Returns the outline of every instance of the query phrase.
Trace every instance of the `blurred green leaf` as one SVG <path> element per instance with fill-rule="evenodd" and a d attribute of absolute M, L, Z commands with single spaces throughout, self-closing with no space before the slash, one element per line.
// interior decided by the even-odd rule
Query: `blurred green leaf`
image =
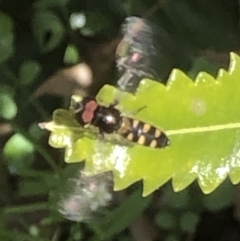
<path fill-rule="evenodd" d="M 25 170 L 29 168 L 33 161 L 34 153 L 34 147 L 32 143 L 28 141 L 25 137 L 20 134 L 14 134 L 6 143 L 4 146 L 3 151 L 4 156 L 8 163 L 7 163 L 10 170 L 13 173 L 21 174 L 22 171 L 24 173 Z"/>
<path fill-rule="evenodd" d="M 107 17 L 107 16 L 100 12 L 94 11 L 88 12 L 83 12 L 86 18 L 86 23 L 80 30 L 81 34 L 85 35 L 86 36 L 92 36 L 104 30 L 108 29 L 111 24 L 113 24 Z"/>
<path fill-rule="evenodd" d="M 30 225 L 29 228 L 29 233 L 33 236 L 35 237 L 39 236 L 40 232 L 40 229 L 35 225 Z"/>
<path fill-rule="evenodd" d="M 240 85 L 239 79 L 240 71 L 240 59 L 236 54 L 231 54 L 231 61 L 228 73 L 221 69 L 216 80 L 211 76 L 203 72 L 199 74 L 194 82 L 178 69 L 173 71 L 166 86 L 150 80 L 142 80 L 135 95 L 120 91 L 111 86 L 104 86 L 97 95 L 98 103 L 107 105 L 118 99 L 119 103 L 118 107 L 125 116 L 132 116 L 135 110 L 145 106 L 147 107 L 136 114 L 134 118 L 151 124 L 164 130 L 171 142 L 170 146 L 162 149 L 154 149 L 138 145 L 128 146 L 121 143 L 114 143 L 116 135 L 105 136 L 105 142 L 96 136 L 90 137 L 91 129 L 78 126 L 73 127 L 68 120 L 65 127 L 66 131 L 60 135 L 52 129 L 51 137 L 64 140 L 59 147 L 67 146 L 65 154 L 67 162 L 79 160 L 86 158 L 85 169 L 93 175 L 102 172 L 112 170 L 114 176 L 115 190 L 122 189 L 143 178 L 144 186 L 143 195 L 147 195 L 172 178 L 173 187 L 176 192 L 185 188 L 197 178 L 200 187 L 204 193 L 211 193 L 228 175 L 233 183 L 238 183 L 240 179 L 239 151 L 240 143 L 240 112 L 238 106 L 240 99 L 238 92 Z M 70 111 L 61 114 L 64 118 L 69 115 Z M 56 110 L 55 115 L 60 112 Z M 53 123 L 56 122 L 53 116 Z M 58 129 L 57 124 L 54 129 Z"/>
<path fill-rule="evenodd" d="M 214 76 L 216 76 L 218 72 L 218 69 L 216 65 L 215 65 L 211 62 L 206 59 L 207 58 L 201 57 L 197 57 L 199 58 L 194 59 L 193 66 L 189 72 L 188 71 L 188 76 L 193 79 L 196 78 L 196 77 L 200 71 L 204 71 Z"/>
<path fill-rule="evenodd" d="M 17 113 L 17 107 L 14 99 L 14 95 L 12 90 L 9 86 L 3 85 L 1 85 L 0 88 L 0 117 L 4 118 L 5 119 L 10 120 L 14 118 Z"/>
<path fill-rule="evenodd" d="M 59 17 L 54 13 L 46 10 L 47 11 L 40 11 L 36 12 L 36 13 L 33 20 L 33 31 L 36 38 L 36 40 L 40 47 L 43 52 L 48 52 L 52 50 L 58 46 L 62 41 L 65 35 L 65 29 Z"/>
<path fill-rule="evenodd" d="M 121 238 L 120 236 L 118 240 L 121 241 L 132 241 L 132 237 L 126 234 L 125 235 L 121 235 Z"/>
<path fill-rule="evenodd" d="M 217 188 L 214 192 L 208 195 L 202 196 L 202 198 L 201 202 L 205 207 L 211 211 L 217 211 L 222 209 L 231 205 L 234 199 L 235 191 L 234 187 L 233 187 L 229 181 L 230 180 L 226 180 L 222 185 Z"/>
<path fill-rule="evenodd" d="M 101 230 L 98 234 L 98 240 L 106 240 L 125 229 L 126 227 L 132 223 L 147 206 L 149 203 L 151 199 L 149 198 L 141 198 L 141 196 L 139 190 L 137 190 L 122 203 L 118 208 L 114 210 L 104 217 L 103 217 L 101 221 L 98 225 L 98 230 Z"/>
<path fill-rule="evenodd" d="M 189 204 L 190 198 L 189 190 L 187 189 L 184 190 L 178 193 L 175 193 L 172 189 L 168 188 L 167 190 L 166 188 L 164 193 L 167 200 L 167 204 L 172 208 L 179 209 L 187 208 Z"/>
<path fill-rule="evenodd" d="M 19 70 L 19 77 L 20 81 L 23 86 L 26 85 L 31 84 L 38 76 L 41 70 L 41 67 L 39 63 L 35 61 L 27 61 L 23 63 L 22 63 Z"/>
<path fill-rule="evenodd" d="M 26 196 L 43 195 L 47 195 L 49 191 L 49 188 L 44 181 L 44 180 L 39 179 L 37 180 L 27 179 L 25 178 L 19 182 L 19 189 L 18 194 L 23 197 Z"/>
<path fill-rule="evenodd" d="M 177 216 L 168 211 L 159 211 L 157 215 L 155 217 L 155 223 L 159 225 L 162 228 L 166 230 L 170 230 L 175 228 L 176 227 L 177 219 L 176 221 Z"/>
<path fill-rule="evenodd" d="M 35 7 L 40 8 L 48 8 L 65 6 L 66 8 L 66 4 L 71 0 L 50 0 L 52 1 L 46 0 L 39 0 L 35 3 Z"/>
<path fill-rule="evenodd" d="M 76 223 L 76 224 L 72 226 L 71 231 L 71 237 L 73 237 L 73 241 L 77 241 L 83 239 L 83 231 L 82 231 L 80 226 L 79 223 Z"/>
<path fill-rule="evenodd" d="M 168 235 L 164 241 L 179 241 L 180 240 L 176 235 L 172 234 L 171 234 L 169 235 Z"/>
<path fill-rule="evenodd" d="M 39 127 L 40 126 L 36 123 L 32 123 L 28 129 L 28 133 L 31 138 L 35 140 L 40 140 L 43 136 L 44 134 Z"/>
<path fill-rule="evenodd" d="M 37 202 L 33 203 L 30 203 L 21 205 L 6 207 L 5 207 L 3 211 L 6 214 L 11 214 L 11 215 L 23 213 L 31 213 L 35 212 L 39 210 L 46 210 L 48 207 L 48 203 L 44 202 L 35 203 Z"/>
<path fill-rule="evenodd" d="M 66 50 L 65 52 L 64 59 L 65 64 L 75 64 L 79 63 L 80 59 L 78 51 L 76 47 L 77 46 L 69 45 Z"/>
<path fill-rule="evenodd" d="M 13 43 L 14 39 L 13 22 L 11 18 L 7 15 L 1 12 L 0 13 L 0 54 L 0 64 L 6 61 L 13 55 L 14 49 Z"/>
<path fill-rule="evenodd" d="M 198 214 L 190 211 L 187 211 L 183 213 L 180 219 L 180 223 L 181 229 L 185 232 L 190 233 L 194 233 L 195 230 L 200 218 Z"/>

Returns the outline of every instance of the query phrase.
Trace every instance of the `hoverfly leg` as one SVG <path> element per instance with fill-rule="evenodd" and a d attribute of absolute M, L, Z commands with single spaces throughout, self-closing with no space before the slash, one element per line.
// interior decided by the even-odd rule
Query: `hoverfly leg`
<path fill-rule="evenodd" d="M 133 111 L 132 114 L 135 115 L 142 111 L 143 109 L 147 108 L 146 104 L 145 106 L 143 106 Z"/>
<path fill-rule="evenodd" d="M 110 103 L 110 107 L 111 107 L 115 108 L 118 104 L 119 106 L 119 102 L 121 102 L 117 99 L 115 99 L 111 105 Z"/>
<path fill-rule="evenodd" d="M 99 129 L 99 134 L 98 135 L 100 140 L 103 141 L 105 140 L 105 134 L 103 130 Z"/>
<path fill-rule="evenodd" d="M 119 102 L 119 98 L 116 98 L 116 100 L 115 98 L 113 102 L 108 104 L 107 107 L 109 107 L 114 108 L 119 105 L 120 101 Z M 98 101 L 103 102 L 101 99 Z"/>

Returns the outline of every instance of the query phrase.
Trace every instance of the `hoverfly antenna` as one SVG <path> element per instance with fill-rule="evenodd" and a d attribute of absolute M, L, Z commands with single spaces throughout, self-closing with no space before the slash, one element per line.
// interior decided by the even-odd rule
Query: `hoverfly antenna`
<path fill-rule="evenodd" d="M 74 110 L 73 108 L 74 113 L 78 113 L 79 112 L 83 109 L 83 105 L 82 102 L 77 102 L 76 104 L 75 102 Z"/>
<path fill-rule="evenodd" d="M 74 111 L 76 113 L 82 110 L 83 109 L 83 105 L 82 100 L 83 102 L 83 96 L 78 95 L 74 95 L 71 97 L 70 108 L 70 109 Z"/>

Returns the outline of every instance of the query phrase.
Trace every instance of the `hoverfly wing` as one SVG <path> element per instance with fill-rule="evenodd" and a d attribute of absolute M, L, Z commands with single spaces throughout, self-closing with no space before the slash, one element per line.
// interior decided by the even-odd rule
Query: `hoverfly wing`
<path fill-rule="evenodd" d="M 75 175 L 67 178 L 63 188 L 59 196 L 58 205 L 58 210 L 61 215 L 68 220 L 80 222 L 85 222 L 92 218 L 94 214 L 98 212 L 101 208 L 105 207 L 109 204 L 112 199 L 111 186 L 111 177 L 109 173 L 104 173 L 89 177 L 87 173 L 75 167 Z"/>
<path fill-rule="evenodd" d="M 174 38 L 166 29 L 151 22 L 146 19 L 135 17 L 127 17 L 122 29 L 122 33 L 123 37 L 118 46 L 116 51 L 117 67 L 119 75 L 119 79 L 117 83 L 117 87 L 128 92 L 135 93 L 140 81 L 144 78 L 150 78 L 165 83 L 172 69 L 176 67 L 183 69 L 187 69 L 190 67 L 191 61 L 188 53 L 186 47 L 180 46 L 174 39 Z"/>
<path fill-rule="evenodd" d="M 156 43 L 153 38 L 153 30 L 151 24 L 146 20 L 140 18 L 134 17 L 130 17 L 125 20 L 125 23 L 122 30 L 123 34 L 123 38 L 120 42 L 117 48 L 116 55 L 117 61 L 117 66 L 119 74 L 119 79 L 117 84 L 120 89 L 131 92 L 135 92 L 140 80 L 146 77 L 155 79 L 159 79 L 159 76 L 157 72 L 152 66 L 153 59 L 156 59 L 157 55 L 157 47 Z"/>

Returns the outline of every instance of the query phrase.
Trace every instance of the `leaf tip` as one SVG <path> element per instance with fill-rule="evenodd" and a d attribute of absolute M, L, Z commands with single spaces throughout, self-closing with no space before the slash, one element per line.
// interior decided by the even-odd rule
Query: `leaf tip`
<path fill-rule="evenodd" d="M 50 122 L 46 122 L 38 123 L 38 125 L 40 129 L 44 129 L 49 131 L 53 131 L 54 127 L 54 124 L 51 120 Z"/>
<path fill-rule="evenodd" d="M 195 174 L 186 173 L 188 174 L 183 173 L 185 174 L 180 175 L 182 174 L 177 175 L 172 178 L 172 185 L 175 192 L 177 192 L 181 191 L 191 184 L 196 178 L 197 175 Z"/>
<path fill-rule="evenodd" d="M 234 72 L 238 72 L 238 70 L 240 67 L 237 66 L 240 66 L 240 58 L 236 53 L 230 52 L 230 59 L 229 70 L 228 70 L 230 74 L 233 74 Z"/>
<path fill-rule="evenodd" d="M 178 69 L 173 69 L 170 75 L 166 86 L 168 89 L 173 87 L 174 86 L 176 88 L 180 88 L 184 86 L 184 87 L 190 85 L 188 84 L 192 85 L 194 84 L 192 80 L 182 71 Z"/>
<path fill-rule="evenodd" d="M 239 62 L 240 58 L 236 53 L 232 52 L 230 52 L 230 60 L 233 61 L 234 61 L 238 60 Z"/>
<path fill-rule="evenodd" d="M 214 178 L 210 180 L 209 178 L 204 179 L 206 178 L 200 180 L 199 178 L 198 181 L 199 186 L 204 194 L 209 194 L 215 190 L 225 179 L 225 177 L 227 176 L 223 177 L 219 179 L 214 179 Z"/>

